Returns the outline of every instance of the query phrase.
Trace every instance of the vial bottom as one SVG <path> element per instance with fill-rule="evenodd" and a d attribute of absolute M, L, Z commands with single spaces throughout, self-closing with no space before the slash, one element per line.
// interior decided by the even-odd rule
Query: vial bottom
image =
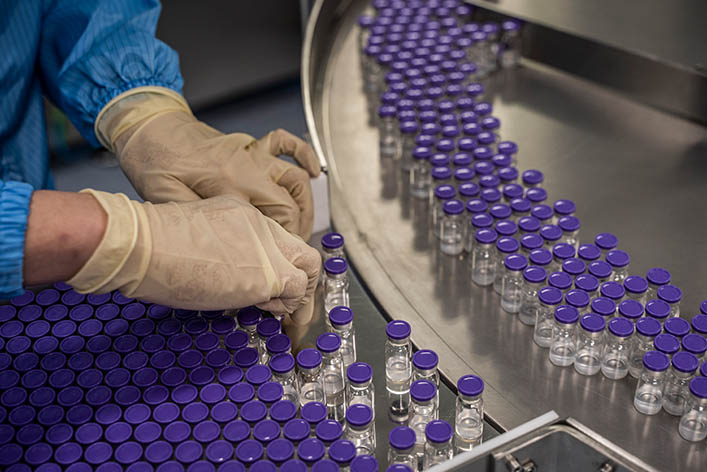
<path fill-rule="evenodd" d="M 509 313 L 513 314 L 518 313 L 520 308 L 520 304 L 519 297 L 516 297 L 516 299 L 509 297 L 504 297 L 501 301 L 501 305 L 503 310 Z"/>
<path fill-rule="evenodd" d="M 634 406 L 640 413 L 648 415 L 653 415 L 657 413 L 661 410 L 662 396 L 661 391 L 652 386 L 647 386 L 639 388 L 634 399 Z"/>
<path fill-rule="evenodd" d="M 442 240 L 440 242 L 440 248 L 441 252 L 447 255 L 454 256 L 461 254 L 463 251 L 463 244 L 459 242 L 451 243 L 446 242 Z"/>
<path fill-rule="evenodd" d="M 597 374 L 601 368 L 601 363 L 598 357 L 587 354 L 578 354 L 575 360 L 574 366 L 576 371 L 580 374 L 589 376 Z"/>
<path fill-rule="evenodd" d="M 605 360 L 602 364 L 601 369 L 603 375 L 608 378 L 613 380 L 622 379 L 628 375 L 628 369 L 625 361 L 617 358 L 610 358 Z"/>
<path fill-rule="evenodd" d="M 689 412 L 682 417 L 679 424 L 679 433 L 682 438 L 689 441 L 696 442 L 704 440 L 707 436 L 707 416 L 699 413 L 693 410 L 694 411 Z"/>
<path fill-rule="evenodd" d="M 687 403 L 685 397 L 681 395 L 672 394 L 668 394 L 663 396 L 662 408 L 668 413 L 675 416 L 682 416 L 685 412 Z"/>
<path fill-rule="evenodd" d="M 519 316 L 519 320 L 524 324 L 530 326 L 534 326 L 536 321 L 537 316 L 536 315 L 536 311 L 535 307 L 526 305 L 521 305 L 518 312 Z"/>
<path fill-rule="evenodd" d="M 571 346 L 556 346 L 551 348 L 549 355 L 550 361 L 555 365 L 563 367 L 572 365 L 575 360 L 575 349 Z"/>

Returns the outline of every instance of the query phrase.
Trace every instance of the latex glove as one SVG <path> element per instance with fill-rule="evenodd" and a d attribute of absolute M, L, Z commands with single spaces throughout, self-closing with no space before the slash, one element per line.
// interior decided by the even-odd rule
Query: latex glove
<path fill-rule="evenodd" d="M 225 135 L 196 119 L 183 98 L 171 90 L 157 87 L 141 87 L 126 92 L 107 104 L 96 119 L 96 135 L 107 148 L 115 151 L 121 167 L 141 196 L 150 202 L 188 201 L 228 194 L 233 194 L 250 203 L 291 232 L 307 240 L 311 236 L 314 212 L 309 178 L 320 174 L 320 166 L 312 148 L 306 142 L 284 130 L 276 130 L 258 140 L 246 134 L 238 133 Z M 283 154 L 293 157 L 302 167 L 295 166 L 275 156 Z"/>
<path fill-rule="evenodd" d="M 88 189 L 107 213 L 108 223 L 102 240 L 88 261 L 68 283 L 81 293 L 103 293 L 117 289 L 127 296 L 180 308 L 205 310 L 235 308 L 254 305 L 277 314 L 291 313 L 296 323 L 306 323 L 311 319 L 313 306 L 311 302 L 317 283 L 321 262 L 318 252 L 250 205 L 233 196 L 224 196 L 184 203 L 151 204 L 132 201 L 122 194 L 112 194 Z"/>

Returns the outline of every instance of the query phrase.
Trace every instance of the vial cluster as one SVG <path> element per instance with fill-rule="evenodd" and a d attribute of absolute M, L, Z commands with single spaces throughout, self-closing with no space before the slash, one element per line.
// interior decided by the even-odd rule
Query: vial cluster
<path fill-rule="evenodd" d="M 629 253 L 618 248 L 618 237 L 607 232 L 596 235 L 591 243 L 582 244 L 575 202 L 565 199 L 549 201 L 541 170 L 517 170 L 519 145 L 501 137 L 501 121 L 493 115 L 493 104 L 485 100 L 484 82 L 498 69 L 516 66 L 520 55 L 521 24 L 511 18 L 500 23 L 476 21 L 485 15 L 456 0 L 404 1 L 374 1 L 370 13 L 358 19 L 363 87 L 368 105 L 370 123 L 378 128 L 381 159 L 396 162 L 404 179 L 409 179 L 410 197 L 429 201 L 429 230 L 435 237 L 441 253 L 455 257 L 466 253 L 472 283 L 482 287 L 492 286 L 506 312 L 517 315 L 520 322 L 533 327 L 533 342 L 548 350 L 549 361 L 558 366 L 572 366 L 581 376 L 598 374 L 616 380 L 631 376 L 639 379 L 633 404 L 640 413 L 655 414 L 662 409 L 681 418 L 678 430 L 683 438 L 697 442 L 707 437 L 707 398 L 704 357 L 707 346 L 707 318 L 702 313 L 693 317 L 691 323 L 680 317 L 681 290 L 671 283 L 671 273 L 663 268 L 652 268 L 645 274 L 631 274 Z"/>

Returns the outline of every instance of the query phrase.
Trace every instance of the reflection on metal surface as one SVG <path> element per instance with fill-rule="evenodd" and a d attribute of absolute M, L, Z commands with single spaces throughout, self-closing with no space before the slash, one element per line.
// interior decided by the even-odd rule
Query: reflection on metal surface
<path fill-rule="evenodd" d="M 488 418 L 507 430 L 551 409 L 578 419 L 624 449 L 659 469 L 700 470 L 707 461 L 707 449 L 680 439 L 675 418 L 663 413 L 648 418 L 631 407 L 636 380 L 612 381 L 602 376 L 582 377 L 569 368 L 553 367 L 546 351 L 532 343 L 532 330 L 500 309 L 498 298 L 492 291 L 470 284 L 466 258 L 441 255 L 428 231 L 426 202 L 410 198 L 408 185 L 393 161 L 379 157 L 377 131 L 368 124 L 367 104 L 362 93 L 357 48 L 351 29 L 362 2 L 346 4 L 350 14 L 342 16 L 343 3 L 318 2 L 320 19 L 308 29 L 323 34 L 310 39 L 304 69 L 310 71 L 303 82 L 307 119 L 317 151 L 326 156 L 336 176 L 331 185 L 332 218 L 336 229 L 346 237 L 347 255 L 376 299 L 390 317 L 406 319 L 413 327 L 412 341 L 419 347 L 433 348 L 439 355 L 441 370 L 449 380 L 471 372 L 486 380 L 485 403 Z M 702 282 L 707 279 L 707 219 L 693 217 L 704 213 L 707 175 L 707 132 L 705 128 L 635 103 L 591 84 L 532 63 L 487 83 L 496 114 L 502 121 L 501 135 L 520 144 L 520 169 L 542 168 L 551 199 L 572 198 L 578 203 L 578 215 L 582 220 L 581 240 L 586 241 L 602 230 L 619 234 L 620 246 L 631 253 L 631 273 L 643 273 L 653 265 L 671 269 L 674 281 L 686 293 L 682 305 L 687 316 L 695 312 L 705 294 Z"/>

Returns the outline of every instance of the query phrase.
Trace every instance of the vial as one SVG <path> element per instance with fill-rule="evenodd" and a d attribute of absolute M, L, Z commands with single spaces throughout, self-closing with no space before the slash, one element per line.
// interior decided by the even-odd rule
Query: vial
<path fill-rule="evenodd" d="M 346 412 L 346 421 L 345 438 L 353 443 L 356 448 L 356 455 L 371 455 L 375 454 L 376 448 L 376 440 L 373 411 L 366 405 L 356 404 L 349 407 Z"/>
<path fill-rule="evenodd" d="M 544 176 L 542 172 L 538 170 L 534 169 L 530 169 L 523 172 L 521 177 L 523 184 L 526 188 L 536 188 L 541 187 L 544 180 Z"/>
<path fill-rule="evenodd" d="M 537 233 L 531 232 L 532 233 L 523 234 L 520 239 L 521 253 L 528 257 L 529 257 L 530 253 L 538 249 L 543 248 L 543 239 Z M 553 259 L 551 255 L 548 250 L 549 260 Z M 519 225 L 522 233 L 522 222 L 520 222 Z"/>
<path fill-rule="evenodd" d="M 431 219 L 431 224 L 435 237 L 440 238 L 441 232 L 441 223 L 443 211 L 443 206 L 445 202 L 453 199 L 456 194 L 456 189 L 452 186 L 445 183 L 434 188 L 434 198 L 432 206 Z"/>
<path fill-rule="evenodd" d="M 258 340 L 258 344 L 257 348 L 259 353 L 260 364 L 267 364 L 267 360 L 268 356 L 266 344 L 269 338 L 281 332 L 281 325 L 280 321 L 274 318 L 267 318 L 260 321 L 257 325 L 256 329 Z"/>
<path fill-rule="evenodd" d="M 561 199 L 554 202 L 553 207 L 554 216 L 553 217 L 553 224 L 556 226 L 560 218 L 567 216 L 573 216 L 576 210 L 576 204 L 571 200 Z"/>
<path fill-rule="evenodd" d="M 601 363 L 604 340 L 604 330 L 606 323 L 603 317 L 594 313 L 590 313 L 581 317 L 579 324 L 577 347 L 577 353 L 575 358 L 574 367 L 579 374 L 590 376 L 598 373 L 601 367 Z"/>
<path fill-rule="evenodd" d="M 502 191 L 504 201 L 509 204 L 514 199 L 523 197 L 523 192 L 524 194 L 523 188 L 521 185 L 514 183 L 510 183 L 503 186 Z"/>
<path fill-rule="evenodd" d="M 616 380 L 626 377 L 628 375 L 629 355 L 629 351 L 631 344 L 631 338 L 634 331 L 634 324 L 625 318 L 614 318 L 609 321 L 608 326 L 608 331 L 602 357 L 602 363 L 601 370 L 603 375 L 609 379 Z"/>
<path fill-rule="evenodd" d="M 601 257 L 601 251 L 596 245 L 592 244 L 583 244 L 578 247 L 577 256 L 581 259 L 587 264 L 589 264 L 597 260 Z"/>
<path fill-rule="evenodd" d="M 645 353 L 654 350 L 654 339 L 661 332 L 661 328 L 660 322 L 648 317 L 637 320 L 636 325 L 636 332 L 632 340 L 629 352 L 629 373 L 633 378 L 638 378 L 643 368 L 643 357 Z"/>
<path fill-rule="evenodd" d="M 497 239 L 495 247 L 495 252 L 494 256 L 495 262 L 493 286 L 495 292 L 500 295 L 502 294 L 502 281 L 505 270 L 504 259 L 508 255 L 518 252 L 520 246 L 518 240 L 512 237 L 504 236 Z"/>
<path fill-rule="evenodd" d="M 662 324 L 666 320 L 670 317 L 670 306 L 668 303 L 661 300 L 649 300 L 645 305 L 645 311 L 646 315 L 657 320 Z"/>
<path fill-rule="evenodd" d="M 481 286 L 486 286 L 490 285 L 494 282 L 495 272 L 495 262 L 493 246 L 497 239 L 497 234 L 495 230 L 486 228 L 477 230 L 475 234 L 475 242 L 472 248 L 471 256 L 471 277 L 473 282 Z"/>
<path fill-rule="evenodd" d="M 561 240 L 566 243 L 576 248 L 579 243 L 579 231 L 581 226 L 580 221 L 577 217 L 573 216 L 564 216 L 558 220 L 558 225 L 562 231 L 562 236 Z"/>
<path fill-rule="evenodd" d="M 616 248 L 618 244 L 618 238 L 611 233 L 600 233 L 595 236 L 594 244 L 599 247 L 602 252 L 604 256 L 610 251 Z"/>
<path fill-rule="evenodd" d="M 401 169 L 404 171 L 408 171 L 411 169 L 413 161 L 412 153 L 415 146 L 415 137 L 419 129 L 418 122 L 409 120 L 407 121 L 401 121 L 399 125 L 400 139 L 399 155 L 401 162 Z"/>
<path fill-rule="evenodd" d="M 670 317 L 680 317 L 680 303 L 682 296 L 682 292 L 679 288 L 674 285 L 669 284 L 665 284 L 658 288 L 657 293 L 658 299 L 662 300 L 670 305 Z"/>
<path fill-rule="evenodd" d="M 477 199 L 479 195 L 480 191 L 478 184 L 471 182 L 464 182 L 458 186 L 458 192 L 460 197 L 465 204 L 472 200 Z M 473 169 L 468 169 L 469 172 L 473 172 Z M 483 211 L 485 211 L 487 206 L 485 206 Z M 483 203 L 480 199 L 479 201 Z"/>
<path fill-rule="evenodd" d="M 258 343 L 257 334 L 257 325 L 262 317 L 260 310 L 252 306 L 240 309 L 237 314 L 238 325 L 247 333 L 249 338 L 248 347 L 257 347 Z"/>
<path fill-rule="evenodd" d="M 426 439 L 424 451 L 423 470 L 428 469 L 447 460 L 452 458 L 454 452 L 452 444 L 453 430 L 450 424 L 443 420 L 433 420 L 427 424 L 425 431 Z"/>
<path fill-rule="evenodd" d="M 553 211 L 551 207 L 545 204 L 535 204 L 531 209 L 531 215 L 541 221 L 541 224 L 545 225 L 551 223 L 553 214 Z"/>
<path fill-rule="evenodd" d="M 391 411 L 395 417 L 401 417 L 407 415 L 409 403 L 409 391 L 412 374 L 410 337 L 411 331 L 410 325 L 406 322 L 401 320 L 395 320 L 388 323 L 386 329 L 387 339 L 385 347 L 386 385 Z"/>
<path fill-rule="evenodd" d="M 517 222 L 522 218 L 526 217 L 530 217 L 531 203 L 528 199 L 524 198 L 514 198 L 510 203 L 511 208 L 512 212 L 512 220 Z"/>
<path fill-rule="evenodd" d="M 358 48 L 361 54 L 368 43 L 368 40 L 371 34 L 371 28 L 375 25 L 376 21 L 376 17 L 371 15 L 363 14 L 358 17 L 357 22 L 359 31 L 358 32 L 358 42 L 359 46 Z"/>
<path fill-rule="evenodd" d="M 428 160 L 433 151 L 428 147 L 418 146 L 413 150 L 412 157 L 413 158 L 410 175 L 410 192 L 413 197 L 421 199 L 425 199 L 429 198 L 429 191 L 431 183 L 430 171 L 429 169 Z"/>
<path fill-rule="evenodd" d="M 389 437 L 388 464 L 391 466 L 398 464 L 406 465 L 413 471 L 418 471 L 418 457 L 414 450 L 416 442 L 416 434 L 414 430 L 407 426 L 399 426 L 390 430 Z"/>
<path fill-rule="evenodd" d="M 642 304 L 634 300 L 625 300 L 620 302 L 618 306 L 619 315 L 630 320 L 635 323 L 639 319 L 643 316 L 644 310 Z"/>
<path fill-rule="evenodd" d="M 689 385 L 690 395 L 687 412 L 681 417 L 679 425 L 679 433 L 682 438 L 689 441 L 696 442 L 704 440 L 707 435 L 707 377 L 696 377 L 691 380 Z"/>
<path fill-rule="evenodd" d="M 634 406 L 640 413 L 648 415 L 653 415 L 657 413 L 661 410 L 663 398 L 663 390 L 666 372 L 670 364 L 669 358 L 663 353 L 656 351 L 650 351 L 644 354 L 642 362 L 643 366 L 636 389 L 634 399 Z"/>
<path fill-rule="evenodd" d="M 590 263 L 588 267 L 588 272 L 593 275 L 598 279 L 600 283 L 607 282 L 612 273 L 612 268 L 607 262 L 599 260 Z"/>
<path fill-rule="evenodd" d="M 357 404 L 363 404 L 369 406 L 375 413 L 375 391 L 372 379 L 373 372 L 371 366 L 364 362 L 356 362 L 347 367 L 347 391 L 346 395 L 347 403 L 347 407 Z"/>
<path fill-rule="evenodd" d="M 322 360 L 322 354 L 315 349 L 307 348 L 300 351 L 297 355 L 297 373 L 299 389 L 299 396 L 300 404 L 303 405 L 309 402 L 319 402 L 324 403 L 326 400 L 322 378 L 321 370 Z"/>
<path fill-rule="evenodd" d="M 572 287 L 572 277 L 568 274 L 564 272 L 552 272 L 548 277 L 548 285 L 559 289 L 564 293 Z"/>
<path fill-rule="evenodd" d="M 412 357 L 413 372 L 412 373 L 412 381 L 423 380 L 427 380 L 433 383 L 437 389 L 435 399 L 435 407 L 438 412 L 439 410 L 439 383 L 440 379 L 437 367 L 438 365 L 438 355 L 433 351 L 428 349 L 424 349 L 416 352 Z"/>
<path fill-rule="evenodd" d="M 642 304 L 646 304 L 646 294 L 648 287 L 648 283 L 646 279 L 640 276 L 629 276 L 624 279 L 623 283 L 627 299 L 634 300 Z"/>
<path fill-rule="evenodd" d="M 510 141 L 502 141 L 497 144 L 497 149 L 499 153 L 506 156 L 510 156 L 512 160 L 510 164 L 516 166 L 517 162 L 518 145 L 514 142 Z"/>
<path fill-rule="evenodd" d="M 379 106 L 378 113 L 379 121 L 378 119 L 379 142 L 380 155 L 382 158 L 395 156 L 400 146 L 400 132 L 397 125 L 397 111 L 395 105 L 384 105 Z"/>
<path fill-rule="evenodd" d="M 338 439 L 331 444 L 328 452 L 330 457 L 338 466 L 338 470 L 349 471 L 351 461 L 356 457 L 356 446 L 351 441 L 343 439 Z"/>
<path fill-rule="evenodd" d="M 684 351 L 692 353 L 701 362 L 705 355 L 705 351 L 707 351 L 707 340 L 700 334 L 690 333 L 682 337 L 681 344 Z"/>
<path fill-rule="evenodd" d="M 441 223 L 440 240 L 440 249 L 442 253 L 452 256 L 460 255 L 464 249 L 465 233 L 465 227 L 463 219 L 465 205 L 459 200 L 451 199 L 443 203 L 443 211 Z"/>
<path fill-rule="evenodd" d="M 564 242 L 556 243 L 552 248 L 553 260 L 550 266 L 550 269 L 552 272 L 561 271 L 563 262 L 566 260 L 574 257 L 576 253 L 575 248 L 571 245 Z"/>
<path fill-rule="evenodd" d="M 425 428 L 430 421 L 437 419 L 438 415 L 436 404 L 437 390 L 433 383 L 427 380 L 419 380 L 412 383 L 410 390 L 411 401 L 410 404 L 410 416 L 408 422 L 408 426 L 414 430 L 416 435 L 416 448 L 418 455 L 423 451 L 425 440 Z"/>
<path fill-rule="evenodd" d="M 501 28 L 502 30 L 499 55 L 499 63 L 501 68 L 506 69 L 515 67 L 520 63 L 521 49 L 520 23 L 515 20 L 507 20 L 502 22 Z"/>
<path fill-rule="evenodd" d="M 523 270 L 527 267 L 528 263 L 527 258 L 520 254 L 511 254 L 505 257 L 504 262 L 505 270 L 502 281 L 502 292 L 501 305 L 505 312 L 514 314 L 519 312 L 521 305 L 523 286 Z"/>
<path fill-rule="evenodd" d="M 485 77 L 490 73 L 491 69 L 489 62 L 489 57 L 486 51 L 488 50 L 487 35 L 482 31 L 476 31 L 469 36 L 473 43 L 470 48 L 470 52 L 467 58 L 469 60 L 477 65 L 477 76 L 481 78 Z"/>
<path fill-rule="evenodd" d="M 575 288 L 583 290 L 589 294 L 590 298 L 594 299 L 597 295 L 599 286 L 599 282 L 597 278 L 590 274 L 581 274 L 576 276 L 574 280 Z"/>
<path fill-rule="evenodd" d="M 618 282 L 612 281 L 603 282 L 600 286 L 600 292 L 601 296 L 606 297 L 612 299 L 617 305 L 624 299 L 625 291 L 623 285 Z"/>
<path fill-rule="evenodd" d="M 707 315 L 703 314 L 699 314 L 692 317 L 691 323 L 692 329 L 694 333 L 702 335 L 703 337 L 707 337 Z"/>
<path fill-rule="evenodd" d="M 695 356 L 688 352 L 678 352 L 672 358 L 671 367 L 666 377 L 665 382 L 662 407 L 668 413 L 675 416 L 681 416 L 685 413 L 689 396 L 689 384 L 699 366 L 699 362 Z"/>
<path fill-rule="evenodd" d="M 556 308 L 554 312 L 554 325 L 552 329 L 552 340 L 549 351 L 549 359 L 555 365 L 563 367 L 571 365 L 574 363 L 577 352 L 577 323 L 579 319 L 579 311 L 574 307 L 567 305 L 561 305 Z"/>
<path fill-rule="evenodd" d="M 452 179 L 453 175 L 453 171 L 451 167 L 447 166 L 441 166 L 437 167 L 433 167 L 430 172 L 431 181 L 431 185 L 435 188 L 441 185 L 452 185 L 453 183 Z M 455 193 L 456 195 L 456 188 Z"/>
<path fill-rule="evenodd" d="M 665 269 L 656 267 L 648 270 L 646 274 L 646 278 L 648 282 L 648 287 L 646 293 L 646 300 L 657 299 L 657 291 L 659 287 L 670 283 L 671 279 L 671 273 Z"/>
<path fill-rule="evenodd" d="M 314 434 L 317 425 L 321 422 L 327 419 L 327 408 L 322 402 L 316 401 L 311 401 L 301 406 L 300 413 L 301 418 L 306 421 L 310 434 Z"/>
<path fill-rule="evenodd" d="M 577 258 L 570 258 L 563 261 L 562 267 L 562 272 L 566 273 L 575 278 L 583 274 L 586 270 L 586 264 L 581 259 Z M 598 287 L 598 280 L 597 282 L 597 289 Z"/>
<path fill-rule="evenodd" d="M 329 414 L 329 418 L 338 421 L 343 421 L 346 409 L 345 383 L 343 358 L 340 351 L 341 345 L 341 338 L 335 333 L 324 333 L 318 336 L 316 342 L 317 349 L 321 352 L 322 357 L 321 376 L 325 394 L 327 407 Z"/>
<path fill-rule="evenodd" d="M 326 273 L 324 284 L 324 299 L 325 309 L 327 313 L 335 306 L 349 306 L 349 282 L 347 272 L 348 265 L 345 259 L 338 257 L 327 259 L 324 263 L 324 268 Z"/>
<path fill-rule="evenodd" d="M 681 340 L 686 335 L 690 332 L 690 325 L 685 319 L 674 317 L 672 317 L 664 322 L 663 327 L 665 332 L 672 335 Z"/>
<path fill-rule="evenodd" d="M 538 292 L 547 278 L 547 272 L 541 267 L 532 265 L 527 267 L 523 271 L 523 282 L 521 296 L 521 302 L 519 310 L 519 319 L 523 324 L 531 326 L 535 325 L 539 310 Z"/>
<path fill-rule="evenodd" d="M 589 294 L 580 289 L 572 289 L 567 291 L 565 295 L 565 303 L 577 309 L 580 315 L 585 314 L 589 312 L 590 298 Z"/>
<path fill-rule="evenodd" d="M 472 200 L 466 203 L 467 214 L 467 227 L 465 248 L 470 254 L 473 249 L 475 240 L 476 232 L 481 229 L 491 229 L 494 223 L 493 219 L 489 214 L 477 211 L 483 209 L 487 208 L 487 204 L 481 200 Z M 470 217 L 468 217 L 468 213 L 472 213 Z"/>
<path fill-rule="evenodd" d="M 610 280 L 622 283 L 621 282 L 628 276 L 628 267 L 630 260 L 629 254 L 622 250 L 614 249 L 606 253 L 606 261 L 612 266 L 612 273 Z"/>
<path fill-rule="evenodd" d="M 344 237 L 340 234 L 333 231 L 322 236 L 321 240 L 322 252 L 322 263 L 324 263 L 327 259 L 335 257 L 344 258 Z"/>
<path fill-rule="evenodd" d="M 555 309 L 562 301 L 562 292 L 556 288 L 547 286 L 538 291 L 538 297 L 539 301 L 536 318 L 533 337 L 536 344 L 541 347 L 546 348 L 550 347 L 552 340 L 552 336 L 554 324 L 554 315 Z"/>
<path fill-rule="evenodd" d="M 554 225 L 542 225 L 539 231 L 540 236 L 544 238 L 544 244 L 546 248 L 552 248 L 554 245 L 559 243 L 562 235 L 562 230 L 558 226 Z"/>
<path fill-rule="evenodd" d="M 654 346 L 655 350 L 662 352 L 670 357 L 671 357 L 679 351 L 681 346 L 680 341 L 678 338 L 668 333 L 661 333 L 655 337 L 654 342 Z"/>
<path fill-rule="evenodd" d="M 349 307 L 343 306 L 336 306 L 329 311 L 328 317 L 331 330 L 339 336 L 341 340 L 341 345 L 340 350 L 343 360 L 345 368 L 356 361 L 356 346 L 355 331 L 353 325 L 353 312 Z"/>

